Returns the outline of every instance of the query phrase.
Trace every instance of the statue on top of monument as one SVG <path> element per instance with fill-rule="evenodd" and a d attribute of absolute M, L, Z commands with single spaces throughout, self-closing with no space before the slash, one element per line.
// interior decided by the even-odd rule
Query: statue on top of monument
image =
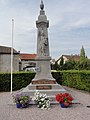
<path fill-rule="evenodd" d="M 44 8 L 43 0 L 41 0 L 40 9 L 43 10 Z"/>

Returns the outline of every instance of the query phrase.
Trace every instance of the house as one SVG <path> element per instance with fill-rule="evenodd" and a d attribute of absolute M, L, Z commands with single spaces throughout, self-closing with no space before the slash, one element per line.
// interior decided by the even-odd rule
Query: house
<path fill-rule="evenodd" d="M 20 56 L 21 66 L 21 70 L 27 70 L 25 71 L 32 69 L 30 68 L 35 68 L 36 66 L 36 62 L 35 57 L 36 59 L 36 54 L 30 54 L 20 53 L 19 58 Z"/>
<path fill-rule="evenodd" d="M 0 72 L 10 72 L 11 70 L 11 47 L 1 46 L 0 47 Z M 19 52 L 17 52 L 13 47 L 13 72 L 15 72 L 19 71 Z"/>
<path fill-rule="evenodd" d="M 78 55 L 62 55 L 57 61 L 57 62 L 59 65 L 61 60 L 62 56 L 65 64 L 68 60 L 80 61 L 78 60 L 80 60 L 80 56 Z"/>

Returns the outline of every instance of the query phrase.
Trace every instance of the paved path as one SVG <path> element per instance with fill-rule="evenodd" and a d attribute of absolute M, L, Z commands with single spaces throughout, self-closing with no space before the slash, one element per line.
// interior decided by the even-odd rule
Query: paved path
<path fill-rule="evenodd" d="M 88 93 L 80 92 L 79 90 L 75 90 L 70 88 L 65 87 L 69 92 L 70 93 L 71 93 L 74 98 L 80 102 L 80 104 L 73 104 L 72 107 L 68 108 L 62 108 L 58 105 L 51 105 L 51 109 L 49 110 L 41 110 L 41 109 L 36 107 L 35 105 L 31 105 L 29 108 L 21 109 L 17 109 L 14 104 L 10 104 L 9 105 L 11 96 L 9 92 L 6 92 L 0 93 L 0 120 L 90 120 L 90 107 L 86 107 L 86 106 L 90 106 L 90 94 Z"/>

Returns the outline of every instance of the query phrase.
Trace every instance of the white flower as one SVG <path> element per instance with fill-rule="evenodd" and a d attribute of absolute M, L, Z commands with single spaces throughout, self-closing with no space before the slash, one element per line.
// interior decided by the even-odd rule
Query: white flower
<path fill-rule="evenodd" d="M 40 107 L 42 109 L 48 109 L 50 106 L 50 101 L 48 97 L 47 98 L 46 94 L 42 94 L 37 91 L 36 91 L 33 98 L 32 97 L 33 102 L 34 100 L 38 107 Z"/>
<path fill-rule="evenodd" d="M 41 98 L 41 101 L 44 101 L 45 99 L 46 98 Z"/>

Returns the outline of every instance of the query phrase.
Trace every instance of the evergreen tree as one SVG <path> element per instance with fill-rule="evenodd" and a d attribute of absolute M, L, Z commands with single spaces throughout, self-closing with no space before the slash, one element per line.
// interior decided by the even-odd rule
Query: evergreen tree
<path fill-rule="evenodd" d="M 80 63 L 79 68 L 82 69 L 87 69 L 87 56 L 85 55 L 85 51 L 83 45 L 80 52 Z"/>
<path fill-rule="evenodd" d="M 83 45 L 80 52 L 80 63 L 83 63 L 85 60 L 85 51 Z"/>

